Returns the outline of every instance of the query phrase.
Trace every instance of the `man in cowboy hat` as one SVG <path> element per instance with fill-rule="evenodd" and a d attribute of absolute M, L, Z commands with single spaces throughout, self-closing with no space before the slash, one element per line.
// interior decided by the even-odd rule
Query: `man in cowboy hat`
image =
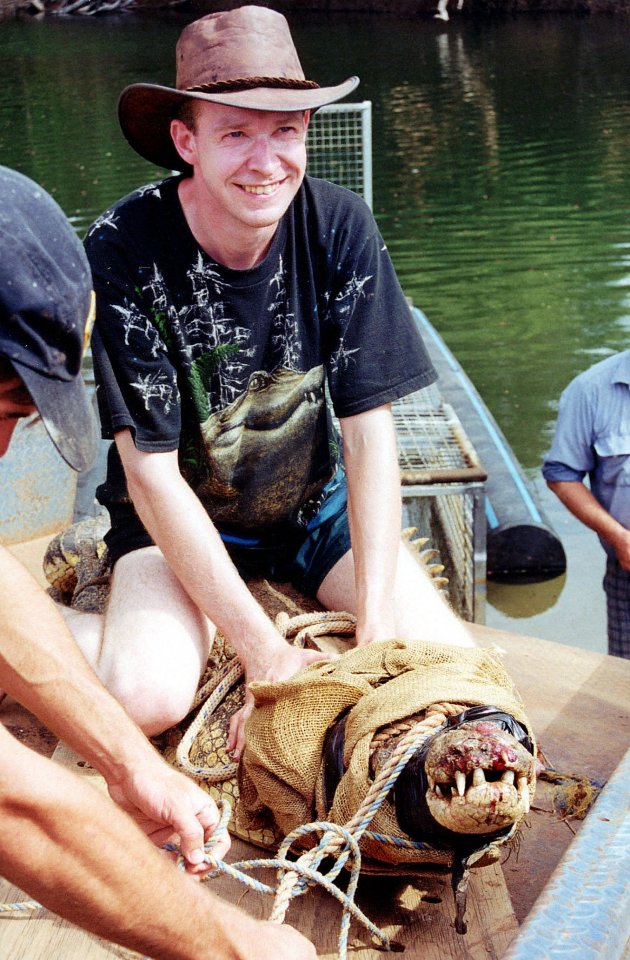
<path fill-rule="evenodd" d="M 203 872 L 204 844 L 218 825 L 218 810 L 208 795 L 165 763 L 91 671 L 51 601 L 7 549 L 0 547 L 0 577 L 4 588 L 0 608 L 0 684 L 104 775 L 111 794 L 126 813 L 70 772 L 22 745 L 0 724 L 0 859 L 2 874 L 58 914 L 106 938 L 162 960 L 196 960 L 240 957 L 249 960 L 314 960 L 314 948 L 293 929 L 256 922 L 232 906 L 216 900 L 159 853 L 126 814 L 131 814 L 149 837 L 159 844 L 176 832 L 191 872 Z M 16 172 L 0 166 L 0 457 L 6 452 L 18 421 L 38 413 L 61 456 L 77 471 L 88 468 L 96 455 L 97 428 L 79 370 L 93 313 L 90 271 L 82 246 L 60 208 L 36 183 Z M 219 857 L 229 848 L 229 838 L 221 836 L 213 853 Z"/>
<path fill-rule="evenodd" d="M 94 223 L 86 240 L 97 292 L 97 321 L 93 348 L 104 436 L 114 438 L 106 483 L 97 492 L 112 517 L 107 543 L 114 566 L 111 598 L 104 627 L 90 623 L 76 634 L 104 681 L 150 735 L 187 714 L 216 629 L 232 642 L 249 680 L 286 678 L 315 660 L 317 653 L 288 647 L 245 585 L 251 574 L 291 581 L 328 607 L 357 613 L 357 644 L 401 635 L 471 645 L 471 637 L 400 542 L 400 487 L 391 401 L 430 383 L 435 376 L 373 218 L 363 201 L 348 190 L 305 176 L 307 129 L 311 111 L 351 93 L 358 81 L 354 77 L 330 88 L 305 79 L 285 18 L 271 9 L 248 6 L 205 16 L 185 28 L 178 41 L 176 88 L 137 83 L 123 91 L 118 109 L 123 132 L 135 150 L 153 163 L 182 172 L 127 196 Z M 229 746 L 240 754 L 250 699 L 232 725 Z M 342 443 L 329 417 L 327 393 L 341 424 Z"/>

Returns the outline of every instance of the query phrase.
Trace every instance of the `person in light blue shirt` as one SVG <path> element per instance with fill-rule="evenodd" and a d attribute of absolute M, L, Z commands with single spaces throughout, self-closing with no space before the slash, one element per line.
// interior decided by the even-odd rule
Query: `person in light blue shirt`
<path fill-rule="evenodd" d="M 547 485 L 580 521 L 596 532 L 607 555 L 606 572 L 603 583 L 607 599 L 608 633 L 608 653 L 630 659 L 630 349 L 601 361 L 575 378 L 561 394 L 554 441 L 541 469 Z M 586 475 L 589 479 L 589 487 L 584 482 Z"/>

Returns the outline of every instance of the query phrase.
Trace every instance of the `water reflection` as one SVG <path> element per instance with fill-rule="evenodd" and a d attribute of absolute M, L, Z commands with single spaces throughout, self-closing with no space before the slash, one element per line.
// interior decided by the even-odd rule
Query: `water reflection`
<path fill-rule="evenodd" d="M 548 580 L 541 584 L 525 584 L 519 585 L 488 583 L 487 600 L 496 610 L 513 620 L 529 619 L 550 609 L 555 606 L 566 584 L 566 574 L 552 580 Z"/>
<path fill-rule="evenodd" d="M 291 18 L 306 74 L 328 84 L 357 72 L 362 78 L 359 97 L 373 102 L 375 211 L 406 292 L 429 316 L 474 381 L 526 470 L 534 477 L 550 440 L 559 394 L 573 376 L 603 356 L 626 347 L 630 316 L 630 121 L 629 22 L 624 18 L 527 18 L 490 22 L 402 20 L 377 16 L 302 14 Z M 55 195 L 80 232 L 113 200 L 161 172 L 140 159 L 122 139 L 115 116 L 119 90 L 132 81 L 173 82 L 175 40 L 189 16 L 176 11 L 156 19 L 134 16 L 3 22 L 0 67 L 0 161 L 33 177 Z M 605 649 L 600 582 L 591 580 L 600 547 L 542 489 L 545 510 L 565 539 L 569 562 L 568 582 L 541 586 L 546 598 L 557 588 L 558 600 L 531 596 L 513 625 L 521 631 L 559 638 L 582 631 L 585 644 Z M 510 626 L 512 601 L 492 591 L 488 622 Z"/>

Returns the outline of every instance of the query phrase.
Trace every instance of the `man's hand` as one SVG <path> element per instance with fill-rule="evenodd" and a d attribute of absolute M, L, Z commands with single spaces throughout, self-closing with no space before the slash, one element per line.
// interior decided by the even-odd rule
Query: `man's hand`
<path fill-rule="evenodd" d="M 260 662 L 246 668 L 245 676 L 247 685 L 252 681 L 276 682 L 285 680 L 314 663 L 335 659 L 337 655 L 294 647 L 283 641 L 265 668 Z M 254 698 L 247 686 L 244 706 L 232 716 L 230 723 L 227 750 L 236 761 L 241 756 L 245 743 L 245 725 L 254 708 Z"/>
<path fill-rule="evenodd" d="M 172 769 L 156 755 L 117 782 L 108 783 L 109 792 L 113 800 L 132 817 L 148 837 L 159 847 L 175 837 L 186 861 L 188 873 L 204 874 L 209 868 L 204 862 L 204 844 L 214 832 L 219 822 L 219 812 L 213 799 L 188 778 Z M 212 852 L 215 857 L 222 860 L 230 846 L 230 839 L 227 833 L 217 843 Z"/>
<path fill-rule="evenodd" d="M 630 570 L 630 530 L 622 528 L 619 533 L 612 542 L 617 558 L 622 569 L 626 570 Z"/>

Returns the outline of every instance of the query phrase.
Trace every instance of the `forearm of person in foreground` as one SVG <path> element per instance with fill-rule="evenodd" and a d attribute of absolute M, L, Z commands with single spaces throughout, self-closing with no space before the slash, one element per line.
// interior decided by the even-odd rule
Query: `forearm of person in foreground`
<path fill-rule="evenodd" d="M 0 686 L 42 720 L 49 729 L 75 750 L 105 777 L 112 796 L 138 823 L 157 845 L 177 833 L 181 848 L 192 869 L 203 869 L 203 846 L 218 823 L 219 815 L 214 801 L 193 782 L 167 765 L 118 703 L 102 685 L 83 657 L 53 603 L 16 559 L 6 549 L 0 548 Z M 229 846 L 227 837 L 219 854 L 223 854 Z"/>
<path fill-rule="evenodd" d="M 606 510 L 596 499 L 590 489 L 580 481 L 547 481 L 547 485 L 573 515 L 613 547 L 620 565 L 624 570 L 630 570 L 630 531 L 610 515 Z"/>
<path fill-rule="evenodd" d="M 3 875 L 52 911 L 91 932 L 158 960 L 315 960 L 315 948 L 292 928 L 255 921 L 232 905 L 216 897 L 176 867 L 157 850 L 123 813 L 91 786 L 59 766 L 22 746 L 0 726 L 0 857 Z"/>

